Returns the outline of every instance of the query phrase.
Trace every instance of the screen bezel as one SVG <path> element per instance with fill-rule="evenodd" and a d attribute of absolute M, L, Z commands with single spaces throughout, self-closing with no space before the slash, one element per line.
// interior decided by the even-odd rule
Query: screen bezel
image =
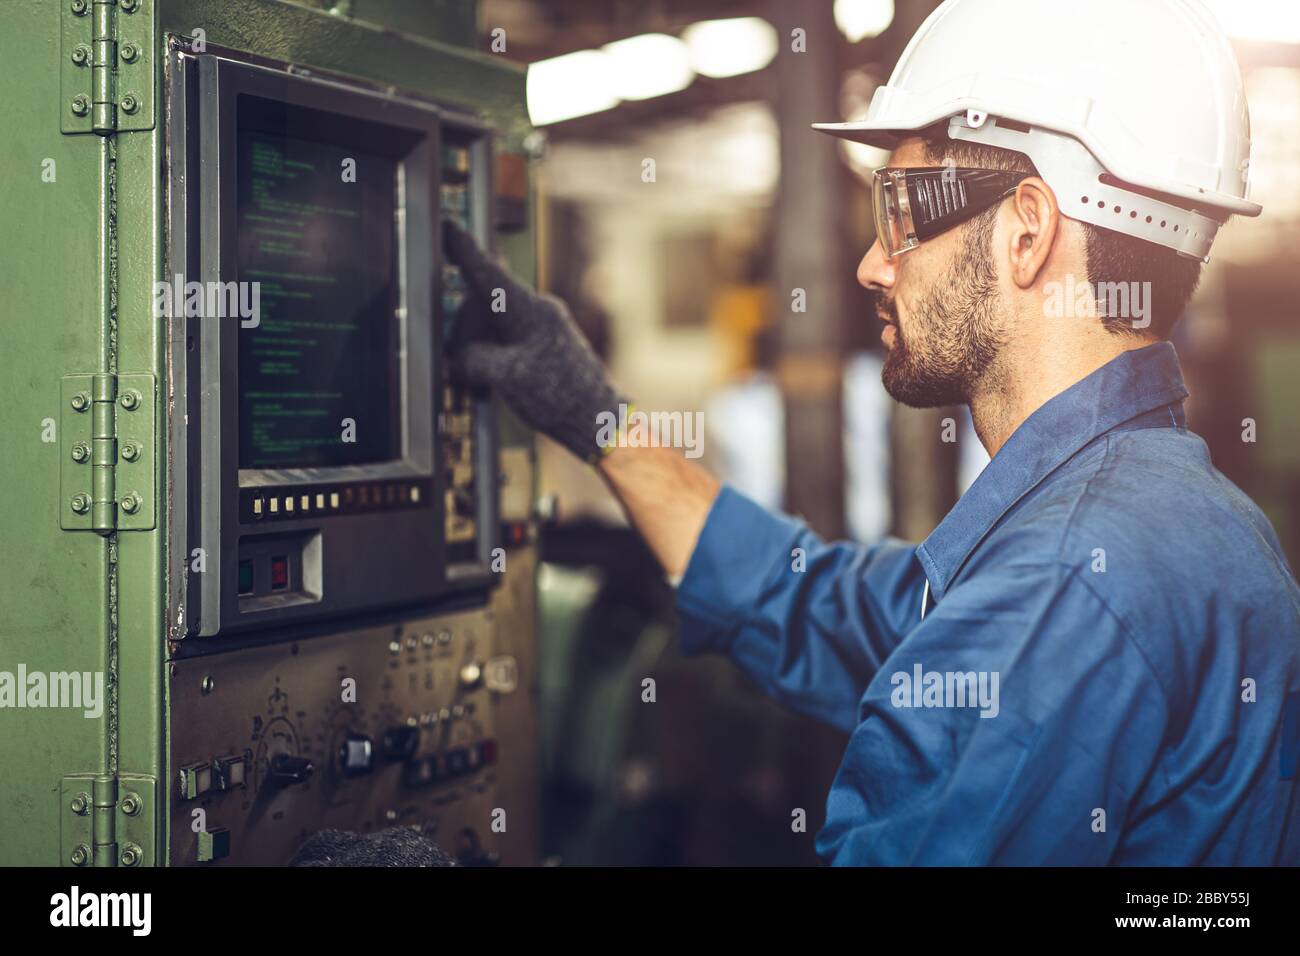
<path fill-rule="evenodd" d="M 206 229 L 205 242 L 216 242 L 216 275 L 204 278 L 224 282 L 237 280 L 238 232 L 228 225 L 238 222 L 238 190 L 234 174 L 224 175 L 223 170 L 237 170 L 240 111 L 245 102 L 279 107 L 311 125 L 309 138 L 338 145 L 356 145 L 359 150 L 388 157 L 396 162 L 396 230 L 399 394 L 398 457 L 382 462 L 328 466 L 264 469 L 238 468 L 238 487 L 284 487 L 434 476 L 434 407 L 426 384 L 436 382 L 435 342 L 433 337 L 436 236 L 437 159 L 441 146 L 440 113 L 422 104 L 369 94 L 358 89 L 215 58 L 199 64 L 215 70 L 216 110 L 205 110 L 204 123 L 215 123 L 218 192 L 215 211 L 219 223 L 228 224 L 214 236 Z M 238 322 L 221 321 L 215 331 L 205 326 L 204 336 L 217 331 L 221 358 L 221 419 L 232 426 L 221 430 L 234 438 L 231 450 L 223 442 L 222 459 L 238 461 L 239 386 L 238 377 Z"/>
<path fill-rule="evenodd" d="M 228 280 L 236 260 L 236 184 L 231 174 L 236 158 L 236 98 L 244 92 L 419 132 L 422 144 L 407 157 L 404 185 L 400 278 L 405 301 L 407 444 L 401 462 L 328 469 L 328 480 L 345 491 L 396 474 L 398 483 L 428 483 L 429 496 L 365 513 L 313 509 L 260 522 L 240 504 L 286 488 L 309 490 L 311 469 L 241 472 L 238 467 L 237 322 L 185 319 L 170 323 L 170 367 L 181 376 L 173 396 L 173 424 L 186 447 L 184 479 L 169 508 L 184 508 L 187 541 L 175 548 L 173 593 L 187 597 L 169 610 L 173 633 L 200 639 L 191 649 L 200 654 L 202 639 L 220 634 L 223 647 L 235 632 L 256 631 L 269 640 L 309 621 L 448 601 L 471 583 L 469 577 L 451 576 L 444 539 L 443 477 L 438 466 L 436 404 L 444 375 L 439 314 L 441 243 L 438 229 L 442 130 L 449 125 L 481 135 L 485 157 L 491 156 L 491 126 L 471 114 L 342 78 L 308 75 L 289 64 L 251 64 L 232 51 L 211 47 L 201 55 L 178 54 L 171 70 L 166 120 L 170 137 L 169 262 L 200 281 Z M 272 531 L 278 533 L 319 532 L 323 588 L 311 595 L 254 609 L 236 594 L 237 564 L 245 542 Z M 484 556 L 496 540 L 496 471 L 483 471 Z M 480 466 L 493 464 L 496 431 L 487 415 L 480 426 L 487 441 Z M 197 549 L 210 555 L 203 573 L 193 573 L 190 563 Z M 474 579 L 475 587 L 492 588 L 498 576 L 485 574 Z"/>

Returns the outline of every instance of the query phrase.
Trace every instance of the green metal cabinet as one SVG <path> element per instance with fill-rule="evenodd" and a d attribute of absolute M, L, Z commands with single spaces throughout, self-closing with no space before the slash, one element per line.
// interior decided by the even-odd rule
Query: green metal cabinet
<path fill-rule="evenodd" d="M 313 70 L 329 71 L 472 109 L 496 129 L 498 149 L 520 151 L 527 132 L 522 71 L 494 55 L 476 52 L 475 4 L 453 0 L 359 0 L 331 5 L 255 0 L 3 0 L 0 7 L 0 74 L 4 91 L 0 142 L 0 392 L 4 397 L 0 465 L 0 671 L 14 675 L 0 715 L 0 865 L 159 865 L 174 861 L 169 841 L 175 768 L 169 765 L 171 651 L 166 628 L 166 581 L 168 448 L 166 330 L 153 316 L 153 288 L 166 274 L 167 175 L 165 70 L 170 37 L 182 36 Z M 18 706 L 31 700 L 15 683 L 20 666 L 28 672 L 104 673 L 102 713 L 86 717 L 83 709 Z M 533 236 L 528 229 L 497 237 L 517 272 L 531 278 Z M 526 445 L 527 437 L 508 430 L 505 442 Z"/>

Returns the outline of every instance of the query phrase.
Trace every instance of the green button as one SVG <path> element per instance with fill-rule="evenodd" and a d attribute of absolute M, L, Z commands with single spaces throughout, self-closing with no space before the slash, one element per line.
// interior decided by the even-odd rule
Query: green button
<path fill-rule="evenodd" d="M 196 857 L 198 862 L 209 862 L 224 858 L 229 855 L 231 842 L 229 829 L 222 827 L 218 827 L 210 831 L 199 831 L 198 836 L 198 841 Z"/>
<path fill-rule="evenodd" d="M 238 594 L 252 594 L 254 590 L 254 565 L 252 559 L 248 560 L 241 560 L 239 563 L 239 579 Z"/>

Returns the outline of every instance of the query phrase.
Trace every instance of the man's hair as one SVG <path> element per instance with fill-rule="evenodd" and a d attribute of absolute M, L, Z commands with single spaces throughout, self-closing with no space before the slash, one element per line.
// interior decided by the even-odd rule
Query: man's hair
<path fill-rule="evenodd" d="M 1197 286 L 1202 264 L 1198 259 L 1181 256 L 1175 250 L 1081 221 L 1085 239 L 1087 280 L 1095 292 L 1105 287 L 1102 283 L 1150 282 L 1146 307 L 1149 311 L 1150 325 L 1144 329 L 1134 329 L 1131 318 L 1105 314 L 1105 308 L 1099 309 L 1100 322 L 1112 334 L 1145 334 L 1167 339 Z M 932 137 L 926 139 L 926 160 L 938 166 L 946 156 L 959 166 L 1016 171 L 1039 175 L 1029 156 L 1019 152 L 982 144 Z M 979 215 L 973 222 L 971 236 L 977 241 L 990 234 L 999 207 L 995 206 Z"/>

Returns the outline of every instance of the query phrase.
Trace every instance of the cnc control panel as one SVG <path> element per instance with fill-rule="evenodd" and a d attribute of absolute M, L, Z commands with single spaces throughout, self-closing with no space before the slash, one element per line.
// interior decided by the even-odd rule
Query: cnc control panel
<path fill-rule="evenodd" d="M 177 863 L 286 864 L 301 841 L 320 829 L 337 828 L 366 832 L 396 825 L 416 825 L 466 864 L 495 863 L 493 823 L 511 810 L 500 806 L 495 789 L 500 753 L 495 714 L 498 698 L 518 691 L 518 662 L 513 656 L 493 654 L 495 622 L 491 610 L 481 610 L 404 622 L 176 662 L 171 675 L 173 699 L 172 853 Z"/>

